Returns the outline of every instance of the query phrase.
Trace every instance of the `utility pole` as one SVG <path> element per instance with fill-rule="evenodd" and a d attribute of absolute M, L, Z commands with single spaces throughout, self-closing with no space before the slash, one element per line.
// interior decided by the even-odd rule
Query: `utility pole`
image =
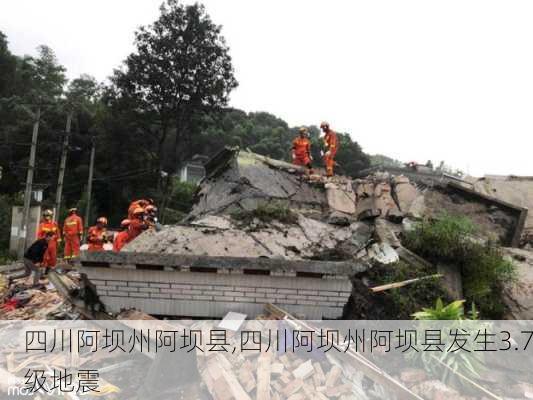
<path fill-rule="evenodd" d="M 23 257 L 27 242 L 28 231 L 27 227 L 29 219 L 32 190 L 33 180 L 35 165 L 36 151 L 41 111 L 41 107 L 39 106 L 35 115 L 35 119 L 33 129 L 29 163 L 28 167 L 24 198 L 24 203 L 21 221 L 20 222 L 18 236 L 19 237 L 18 250 L 17 254 L 19 259 Z"/>
<path fill-rule="evenodd" d="M 87 200 L 85 214 L 85 222 L 86 226 L 90 226 L 90 214 L 91 204 L 92 186 L 94 166 L 95 150 L 95 138 L 93 135 L 91 139 L 92 144 L 90 158 L 89 175 L 87 187 Z"/>
<path fill-rule="evenodd" d="M 62 152 L 61 156 L 59 172 L 58 183 L 56 191 L 55 210 L 55 218 L 56 222 L 59 222 L 59 218 L 61 206 L 63 185 L 68 151 L 69 139 L 71 127 L 72 116 L 72 112 L 70 110 L 67 116 L 65 135 L 63 139 Z"/>

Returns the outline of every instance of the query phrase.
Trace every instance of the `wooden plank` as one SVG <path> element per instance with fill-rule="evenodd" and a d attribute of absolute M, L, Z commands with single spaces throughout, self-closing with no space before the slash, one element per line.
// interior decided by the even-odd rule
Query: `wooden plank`
<path fill-rule="evenodd" d="M 331 369 L 326 375 L 326 387 L 330 388 L 336 385 L 342 374 L 342 369 L 336 365 L 334 365 Z"/>
<path fill-rule="evenodd" d="M 246 392 L 249 393 L 256 388 L 256 380 L 252 372 L 251 368 L 250 368 L 245 365 L 244 365 L 239 368 L 238 376 L 239 380 L 243 387 Z"/>
<path fill-rule="evenodd" d="M 312 359 L 307 361 L 301 364 L 295 369 L 292 372 L 293 376 L 298 379 L 302 379 L 304 380 L 311 376 L 314 372 L 314 368 L 312 363 Z"/>
<path fill-rule="evenodd" d="M 279 375 L 283 374 L 285 368 L 283 363 L 272 363 L 271 366 L 271 374 L 274 375 Z"/>
<path fill-rule="evenodd" d="M 302 389 L 304 383 L 303 380 L 299 379 L 295 379 L 288 385 L 284 388 L 283 393 L 285 397 L 289 397 Z"/>
<path fill-rule="evenodd" d="M 315 374 L 313 375 L 313 379 L 316 375 L 316 380 L 318 384 L 315 383 L 315 386 L 320 386 L 324 384 L 325 384 L 326 379 L 321 364 L 318 362 L 316 362 L 312 365 L 314 366 Z"/>
<path fill-rule="evenodd" d="M 261 354 L 258 359 L 257 376 L 257 381 L 256 400 L 271 400 L 270 392 L 270 388 L 271 374 L 270 370 L 271 360 L 271 353 L 267 352 Z"/>
<path fill-rule="evenodd" d="M 234 399 L 239 400 L 252 400 L 241 385 L 236 377 L 232 371 L 233 370 L 223 369 L 222 372 L 222 376 L 229 386 L 230 391 Z"/>
<path fill-rule="evenodd" d="M 435 275 L 426 276 L 418 278 L 411 279 L 403 281 L 391 283 L 373 287 L 373 288 L 369 289 L 374 293 L 380 292 L 392 289 L 399 288 L 421 281 L 440 278 L 444 275 L 440 274 L 433 274 Z"/>

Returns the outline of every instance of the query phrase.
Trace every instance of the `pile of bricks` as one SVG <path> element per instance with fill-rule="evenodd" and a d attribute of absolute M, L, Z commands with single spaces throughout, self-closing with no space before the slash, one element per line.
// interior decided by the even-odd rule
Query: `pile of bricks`
<path fill-rule="evenodd" d="M 207 353 L 206 357 L 200 357 L 199 362 L 202 379 L 214 400 L 283 399 L 297 400 L 312 399 L 323 400 L 333 398 L 344 400 L 358 399 L 357 393 L 361 393 L 363 389 L 361 383 L 349 379 L 344 375 L 342 366 L 331 363 L 327 360 L 323 361 L 304 360 L 294 353 L 276 354 L 270 353 L 254 354 L 217 354 Z"/>

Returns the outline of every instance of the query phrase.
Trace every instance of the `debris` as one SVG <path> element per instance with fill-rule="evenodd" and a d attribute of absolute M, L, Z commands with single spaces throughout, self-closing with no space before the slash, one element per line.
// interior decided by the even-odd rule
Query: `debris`
<path fill-rule="evenodd" d="M 427 380 L 427 375 L 425 371 L 420 369 L 407 369 L 403 371 L 402 371 L 400 375 L 400 379 L 404 382 L 408 384 L 414 384 Z"/>
<path fill-rule="evenodd" d="M 383 243 L 387 243 L 393 247 L 393 248 L 397 248 L 401 246 L 400 240 L 397 237 L 395 233 L 390 225 L 392 225 L 391 223 L 385 220 L 381 219 L 377 219 L 375 222 L 375 235 L 379 241 Z"/>
<path fill-rule="evenodd" d="M 302 364 L 294 370 L 293 369 L 292 373 L 295 378 L 304 380 L 311 376 L 314 372 L 314 368 L 311 360 L 307 360 L 306 362 Z"/>
<path fill-rule="evenodd" d="M 344 185 L 341 185 L 333 183 L 326 183 L 325 185 L 327 202 L 330 209 L 336 211 L 341 212 L 347 214 L 354 214 L 356 211 L 356 196 L 352 186 L 351 181 L 347 181 Z"/>
<path fill-rule="evenodd" d="M 325 386 L 328 387 L 332 387 L 336 385 L 338 380 L 339 380 L 342 373 L 342 369 L 338 366 L 334 365 L 331 369 L 326 375 L 326 379 Z"/>
<path fill-rule="evenodd" d="M 217 328 L 233 331 L 235 332 L 239 330 L 240 327 L 246 319 L 246 315 L 241 313 L 233 312 L 228 312 L 219 324 Z"/>
<path fill-rule="evenodd" d="M 256 400 L 269 400 L 270 398 L 271 374 L 270 370 L 271 358 L 271 353 L 264 353 L 259 356 L 258 362 L 257 373 L 257 391 Z"/>
<path fill-rule="evenodd" d="M 368 257 L 373 260 L 381 264 L 385 265 L 395 263 L 400 260 L 397 252 L 392 248 L 392 246 L 387 243 L 373 243 L 368 249 Z"/>
<path fill-rule="evenodd" d="M 529 320 L 533 319 L 533 252 L 521 249 L 507 248 L 503 250 L 509 257 L 512 257 L 516 270 L 517 279 L 506 284 L 503 293 L 503 300 L 507 307 L 507 311 L 506 318 L 520 320 Z"/>

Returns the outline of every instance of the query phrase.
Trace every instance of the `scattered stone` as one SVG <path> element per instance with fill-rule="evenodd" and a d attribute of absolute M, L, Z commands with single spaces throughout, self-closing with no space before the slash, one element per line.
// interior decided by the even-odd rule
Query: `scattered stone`
<path fill-rule="evenodd" d="M 413 203 L 417 197 L 418 193 L 417 189 L 412 185 L 407 177 L 401 175 L 392 178 L 393 185 L 395 197 L 397 201 L 400 211 L 405 213 L 410 210 Z"/>
<path fill-rule="evenodd" d="M 381 242 L 390 244 L 393 248 L 397 248 L 401 245 L 400 241 L 397 237 L 393 230 L 388 221 L 381 219 L 377 219 L 375 222 L 375 235 L 377 239 Z"/>
<path fill-rule="evenodd" d="M 368 257 L 378 263 L 384 265 L 391 264 L 395 263 L 399 261 L 399 256 L 397 252 L 392 248 L 392 246 L 387 243 L 373 243 L 369 249 L 367 249 L 368 253 Z"/>
<path fill-rule="evenodd" d="M 337 211 L 333 211 L 329 213 L 327 220 L 329 224 L 341 226 L 349 226 L 352 222 L 353 218 L 349 215 L 342 212 Z"/>

